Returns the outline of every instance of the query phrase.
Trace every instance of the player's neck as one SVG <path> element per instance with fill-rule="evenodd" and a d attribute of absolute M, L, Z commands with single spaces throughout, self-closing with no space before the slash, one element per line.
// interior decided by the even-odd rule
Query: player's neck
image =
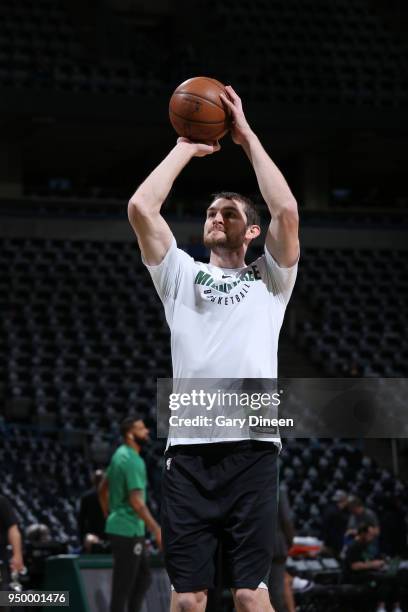
<path fill-rule="evenodd" d="M 245 267 L 245 252 L 242 248 L 235 251 L 221 249 L 217 249 L 215 250 L 211 250 L 210 259 L 210 264 L 221 268 L 232 269 L 236 269 Z"/>
<path fill-rule="evenodd" d="M 130 447 L 138 453 L 140 454 L 141 448 L 141 447 L 137 442 L 127 441 L 126 440 L 125 444 Z"/>

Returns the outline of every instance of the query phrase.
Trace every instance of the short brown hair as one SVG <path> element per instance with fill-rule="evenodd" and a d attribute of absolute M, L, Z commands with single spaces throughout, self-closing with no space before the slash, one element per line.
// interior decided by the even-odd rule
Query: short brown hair
<path fill-rule="evenodd" d="M 244 208 L 245 213 L 247 218 L 247 226 L 254 225 L 260 226 L 260 216 L 256 206 L 254 202 L 249 198 L 240 194 L 235 192 L 226 191 L 223 191 L 212 194 L 213 202 L 216 200 L 221 198 L 229 200 L 236 200 L 242 203 Z"/>

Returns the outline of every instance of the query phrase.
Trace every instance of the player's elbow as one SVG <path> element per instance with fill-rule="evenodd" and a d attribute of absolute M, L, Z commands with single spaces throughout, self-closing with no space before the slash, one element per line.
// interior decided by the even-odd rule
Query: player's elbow
<path fill-rule="evenodd" d="M 99 500 L 103 500 L 108 497 L 109 491 L 109 487 L 108 482 L 106 478 L 103 478 L 97 488 L 97 493 Z"/>
<path fill-rule="evenodd" d="M 297 201 L 293 199 L 284 204 L 281 208 L 278 214 L 279 222 L 291 229 L 297 230 L 299 223 L 299 219 Z"/>
<path fill-rule="evenodd" d="M 144 502 L 140 501 L 133 501 L 131 504 L 132 508 L 139 516 L 145 506 Z"/>
<path fill-rule="evenodd" d="M 141 224 L 154 220 L 160 214 L 161 202 L 141 193 L 137 192 L 128 202 L 128 218 L 131 224 L 135 227 Z"/>
<path fill-rule="evenodd" d="M 99 484 L 97 488 L 98 493 L 101 494 L 102 494 L 108 490 L 108 481 L 106 477 L 103 477 Z"/>
<path fill-rule="evenodd" d="M 287 200 L 283 206 L 282 207 L 282 213 L 290 218 L 294 218 L 298 219 L 298 207 L 296 199 L 293 196 L 291 199 Z"/>
<path fill-rule="evenodd" d="M 136 218 L 140 217 L 144 217 L 148 215 L 149 208 L 147 202 L 141 197 L 137 197 L 137 193 L 128 201 L 128 217 L 130 222 Z"/>
<path fill-rule="evenodd" d="M 130 504 L 136 512 L 139 512 L 145 505 L 144 501 L 138 492 L 134 491 L 132 491 L 129 495 L 129 502 Z"/>

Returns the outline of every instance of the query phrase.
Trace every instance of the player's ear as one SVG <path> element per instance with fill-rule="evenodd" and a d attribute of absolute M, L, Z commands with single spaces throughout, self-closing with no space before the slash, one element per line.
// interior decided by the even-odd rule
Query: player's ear
<path fill-rule="evenodd" d="M 260 226 L 256 225 L 250 225 L 249 227 L 248 225 L 247 231 L 246 233 L 248 238 L 252 240 L 256 238 L 260 235 L 261 231 L 261 230 Z"/>

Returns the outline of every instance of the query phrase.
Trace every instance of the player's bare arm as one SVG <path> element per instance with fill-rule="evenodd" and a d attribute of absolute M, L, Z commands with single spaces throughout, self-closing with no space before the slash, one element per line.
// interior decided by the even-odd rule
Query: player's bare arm
<path fill-rule="evenodd" d="M 247 121 L 242 106 L 242 102 L 240 98 L 231 86 L 226 86 L 228 98 L 221 93 L 221 98 L 230 109 L 232 114 L 231 136 L 234 142 L 242 147 L 247 155 L 255 171 L 260 191 L 267 205 L 271 215 L 271 219 L 266 238 L 266 245 L 269 251 L 282 267 L 289 267 L 295 264 L 299 255 L 298 224 L 299 225 L 297 203 L 283 175 L 266 152 L 256 135 L 252 130 Z"/>
<path fill-rule="evenodd" d="M 21 534 L 19 530 L 17 525 L 12 525 L 8 530 L 8 541 L 11 546 L 12 550 L 12 556 L 10 560 L 10 567 L 13 572 L 20 572 L 23 570 L 24 566 L 22 551 L 22 541 Z"/>
<path fill-rule="evenodd" d="M 160 527 L 151 514 L 149 509 L 145 503 L 142 496 L 142 491 L 135 489 L 129 493 L 129 502 L 134 510 L 145 523 L 150 532 L 152 533 L 155 538 L 157 544 L 160 549 L 162 548 L 161 533 L 161 529 Z"/>
<path fill-rule="evenodd" d="M 170 228 L 161 214 L 161 208 L 170 191 L 175 180 L 182 170 L 193 157 L 202 157 L 217 151 L 221 148 L 218 142 L 210 144 L 194 143 L 180 137 L 175 146 L 166 157 L 155 169 L 138 188 L 130 200 L 128 206 L 128 218 L 135 232 L 142 255 L 148 265 L 158 265 L 164 258 L 171 244 L 173 236 Z"/>

